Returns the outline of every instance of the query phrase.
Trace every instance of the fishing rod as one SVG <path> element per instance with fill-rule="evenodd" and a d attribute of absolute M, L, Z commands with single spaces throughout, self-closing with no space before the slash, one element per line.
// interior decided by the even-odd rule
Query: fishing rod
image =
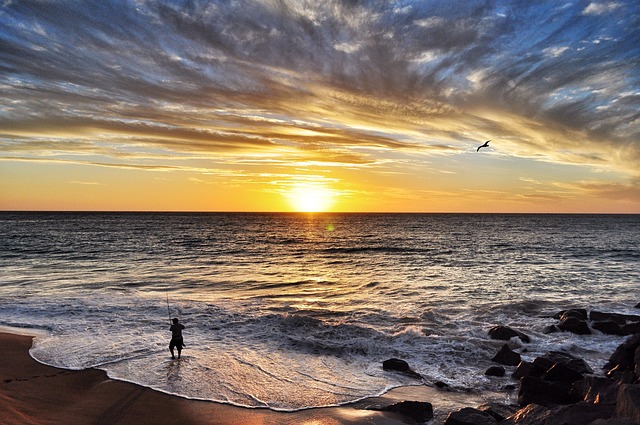
<path fill-rule="evenodd" d="M 170 324 L 172 323 L 170 309 L 169 305 L 169 301 L 168 292 L 166 294 L 167 307 L 168 311 L 168 316 Z"/>

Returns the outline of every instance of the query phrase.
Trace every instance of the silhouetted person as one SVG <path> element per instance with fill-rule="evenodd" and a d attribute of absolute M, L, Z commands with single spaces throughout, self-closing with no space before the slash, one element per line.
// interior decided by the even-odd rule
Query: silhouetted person
<path fill-rule="evenodd" d="M 173 324 L 169 327 L 172 333 L 172 337 L 170 341 L 169 348 L 173 359 L 175 359 L 174 348 L 177 348 L 178 354 L 178 358 L 180 358 L 182 349 L 184 346 L 183 340 L 182 331 L 185 327 L 184 325 L 180 324 L 178 319 L 174 317 Z"/>

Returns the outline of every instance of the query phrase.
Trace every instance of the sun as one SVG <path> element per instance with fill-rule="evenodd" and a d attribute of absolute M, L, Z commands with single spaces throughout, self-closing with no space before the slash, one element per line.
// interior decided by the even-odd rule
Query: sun
<path fill-rule="evenodd" d="M 295 211 L 300 212 L 324 212 L 329 210 L 334 201 L 335 192 L 330 189 L 323 186 L 307 184 L 301 184 L 293 187 L 286 195 Z"/>

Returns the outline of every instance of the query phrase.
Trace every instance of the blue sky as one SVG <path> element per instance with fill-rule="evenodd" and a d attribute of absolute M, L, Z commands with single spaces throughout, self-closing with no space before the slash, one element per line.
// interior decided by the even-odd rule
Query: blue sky
<path fill-rule="evenodd" d="M 0 181 L 0 209 L 284 210 L 299 190 L 331 197 L 334 210 L 445 211 L 640 212 L 640 5 L 634 1 L 323 1 L 4 1 L 0 7 Z M 491 138 L 491 147 L 476 153 L 476 147 Z"/>

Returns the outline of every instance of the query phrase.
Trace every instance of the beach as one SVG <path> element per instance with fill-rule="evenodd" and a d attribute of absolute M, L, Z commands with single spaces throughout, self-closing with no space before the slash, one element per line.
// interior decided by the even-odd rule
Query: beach
<path fill-rule="evenodd" d="M 46 424 L 148 424 L 267 425 L 271 424 L 328 425 L 340 424 L 363 425 L 381 425 L 412 424 L 411 419 L 394 413 L 369 410 L 369 407 L 387 405 L 407 399 L 433 402 L 436 418 L 435 423 L 444 419 L 449 410 L 467 404 L 480 403 L 482 399 L 466 394 L 445 393 L 425 386 L 406 387 L 393 390 L 381 397 L 372 398 L 345 406 L 309 409 L 293 412 L 279 412 L 267 409 L 251 409 L 207 401 L 193 400 L 167 394 L 131 383 L 110 379 L 105 372 L 97 369 L 89 369 L 77 371 L 57 368 L 41 364 L 30 357 L 28 351 L 32 343 L 33 336 L 0 332 L 0 344 L 3 348 L 5 361 L 0 363 L 0 421 L 3 425 Z"/>

